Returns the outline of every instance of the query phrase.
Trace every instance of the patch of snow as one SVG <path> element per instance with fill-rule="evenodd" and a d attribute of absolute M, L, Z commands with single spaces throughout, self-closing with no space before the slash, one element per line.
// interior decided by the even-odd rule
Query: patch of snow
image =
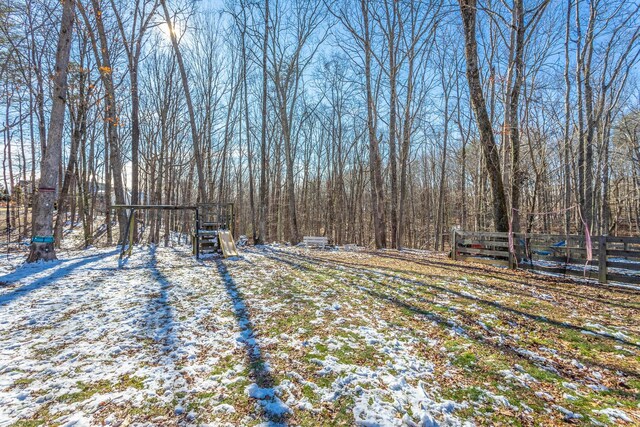
<path fill-rule="evenodd" d="M 611 421 L 614 422 L 617 420 L 619 420 L 630 423 L 632 420 L 625 412 L 619 409 L 615 408 L 606 408 L 601 410 L 593 410 L 594 413 L 608 416 Z"/>
<path fill-rule="evenodd" d="M 191 257 L 190 251 L 172 248 L 136 247 L 133 255 L 124 262 L 118 262 L 117 251 L 93 248 L 82 252 L 59 253 L 60 261 L 19 266 L 1 278 L 10 285 L 0 287 L 0 419 L 11 424 L 22 418 L 30 418 L 45 404 L 58 425 L 95 425 L 94 413 L 120 405 L 143 406 L 153 397 L 162 405 L 173 405 L 175 416 L 184 416 L 190 393 L 224 386 L 227 377 L 209 378 L 201 373 L 212 371 L 222 356 L 235 354 L 239 326 L 231 313 L 231 302 L 221 279 L 205 281 L 201 280 L 203 266 Z M 118 386 L 125 376 L 141 382 L 143 389 L 130 387 L 107 393 L 95 393 L 85 400 L 69 403 L 62 401 L 49 405 L 52 400 L 81 391 L 79 383 L 90 390 L 96 382 Z M 105 423 L 117 424 L 118 420 L 106 412 Z M 215 333 L 211 333 L 211 325 L 215 325 Z"/>
<path fill-rule="evenodd" d="M 577 413 L 558 405 L 553 406 L 564 415 L 566 420 L 573 420 L 582 419 L 584 415 Z"/>
<path fill-rule="evenodd" d="M 555 400 L 554 399 L 553 396 L 546 392 L 545 392 L 537 391 L 539 392 L 535 392 L 535 394 L 537 397 L 550 402 Z"/>
<path fill-rule="evenodd" d="M 570 382 L 562 382 L 562 386 L 569 389 L 573 390 L 577 390 L 578 387 L 577 384 Z"/>
<path fill-rule="evenodd" d="M 538 382 L 535 378 L 523 370 L 520 365 L 521 372 L 517 374 L 512 371 L 508 369 L 502 370 L 498 373 L 503 376 L 508 380 L 517 382 L 524 387 L 529 388 L 530 384 Z"/>

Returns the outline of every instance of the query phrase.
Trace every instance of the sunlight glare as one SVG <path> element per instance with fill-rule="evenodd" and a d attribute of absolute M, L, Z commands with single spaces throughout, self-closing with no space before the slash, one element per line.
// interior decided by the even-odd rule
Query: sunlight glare
<path fill-rule="evenodd" d="M 172 31 L 169 26 L 166 22 L 162 22 L 158 27 L 164 39 L 169 42 L 171 41 L 171 33 Z M 182 35 L 183 32 L 179 24 L 174 22 L 173 25 L 173 32 L 178 38 L 179 39 Z"/>

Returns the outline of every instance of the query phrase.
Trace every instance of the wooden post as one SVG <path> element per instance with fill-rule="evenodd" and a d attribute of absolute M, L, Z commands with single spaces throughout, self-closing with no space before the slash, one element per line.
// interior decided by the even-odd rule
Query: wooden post
<path fill-rule="evenodd" d="M 233 202 L 228 204 L 227 213 L 227 227 L 233 237 L 235 230 L 235 223 L 234 206 Z"/>
<path fill-rule="evenodd" d="M 129 257 L 132 253 L 132 250 L 134 238 L 135 216 L 135 209 L 131 209 L 130 213 L 128 230 L 129 234 L 129 242 L 128 253 Z"/>
<path fill-rule="evenodd" d="M 119 243 L 121 244 L 121 248 L 120 252 L 119 259 L 122 259 L 126 251 L 126 247 L 127 237 L 129 234 L 129 230 L 130 222 L 128 219 L 126 225 L 125 233 L 119 237 Z M 125 218 L 126 216 L 126 209 L 125 211 Z"/>
<path fill-rule="evenodd" d="M 194 236 L 195 254 L 197 260 L 199 257 L 199 238 L 200 220 L 199 211 L 197 207 L 196 206 L 195 213 L 195 231 Z"/>
<path fill-rule="evenodd" d="M 452 230 L 451 248 L 452 258 L 453 260 L 457 260 L 457 236 L 458 234 L 456 229 Z"/>
<path fill-rule="evenodd" d="M 599 282 L 603 284 L 607 284 L 607 246 L 606 244 L 607 236 L 599 236 L 598 253 L 599 266 L 598 270 Z"/>
<path fill-rule="evenodd" d="M 517 262 L 515 258 L 515 254 L 511 251 L 511 247 L 509 245 L 508 250 L 508 261 L 509 269 L 513 270 L 514 268 L 515 270 Z M 510 238 L 515 238 L 514 233 L 507 234 L 508 242 Z M 514 245 L 514 251 L 515 249 L 515 243 Z"/>

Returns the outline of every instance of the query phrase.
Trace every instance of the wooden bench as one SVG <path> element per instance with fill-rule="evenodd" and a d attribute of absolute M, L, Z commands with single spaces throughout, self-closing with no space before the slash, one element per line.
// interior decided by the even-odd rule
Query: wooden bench
<path fill-rule="evenodd" d="M 326 237 L 310 236 L 304 236 L 303 238 L 303 242 L 304 244 L 307 248 L 311 246 L 325 248 L 328 244 L 328 238 Z"/>

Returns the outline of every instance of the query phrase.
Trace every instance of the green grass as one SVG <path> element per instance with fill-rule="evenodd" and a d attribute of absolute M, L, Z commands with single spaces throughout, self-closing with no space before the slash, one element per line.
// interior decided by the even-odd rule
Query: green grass
<path fill-rule="evenodd" d="M 591 337 L 572 329 L 563 329 L 559 334 L 558 338 L 569 343 L 571 348 L 580 352 L 581 355 L 587 357 L 593 357 L 594 354 L 599 353 L 609 353 L 620 354 L 621 352 L 615 348 L 616 342 L 612 339 L 604 337 Z"/>
<path fill-rule="evenodd" d="M 33 378 L 24 377 L 16 380 L 15 380 L 13 385 L 16 386 L 27 386 L 36 380 Z"/>
<path fill-rule="evenodd" d="M 521 308 L 527 309 L 531 309 L 537 306 L 537 304 L 531 301 L 524 301 L 519 304 L 520 309 Z"/>
<path fill-rule="evenodd" d="M 114 387 L 113 383 L 107 380 L 96 381 L 98 382 L 86 383 L 79 381 L 76 383 L 76 387 L 80 390 L 75 392 L 65 394 L 57 398 L 60 402 L 69 403 L 80 402 L 88 399 L 92 396 L 98 393 L 105 393 L 113 391 Z"/>
<path fill-rule="evenodd" d="M 122 376 L 117 386 L 126 388 L 131 387 L 140 390 L 144 389 L 144 379 L 140 377 L 133 376 L 127 375 Z"/>
<path fill-rule="evenodd" d="M 61 402 L 68 403 L 82 402 L 92 397 L 93 395 L 101 393 L 107 393 L 119 390 L 123 390 L 130 387 L 140 390 L 144 389 L 144 378 L 127 375 L 123 375 L 116 383 L 106 380 L 102 380 L 89 383 L 78 381 L 75 386 L 80 390 L 74 392 L 65 394 L 56 399 Z"/>
<path fill-rule="evenodd" d="M 452 363 L 456 366 L 463 368 L 470 368 L 475 366 L 477 362 L 477 358 L 475 354 L 467 351 L 455 357 Z"/>
<path fill-rule="evenodd" d="M 303 396 L 305 397 L 311 402 L 317 401 L 318 397 L 315 391 L 312 387 L 307 384 L 305 384 L 304 386 L 303 384 L 301 391 Z"/>
<path fill-rule="evenodd" d="M 480 401 L 484 394 L 483 390 L 475 386 L 469 387 L 452 387 L 447 390 L 443 390 L 443 395 L 445 398 L 453 400 L 458 402 L 467 401 L 471 401 L 476 402 Z"/>
<path fill-rule="evenodd" d="M 548 370 L 544 369 L 532 364 L 527 364 L 525 370 L 533 377 L 540 382 L 544 382 L 553 384 L 558 383 L 562 380 L 562 377 Z"/>

